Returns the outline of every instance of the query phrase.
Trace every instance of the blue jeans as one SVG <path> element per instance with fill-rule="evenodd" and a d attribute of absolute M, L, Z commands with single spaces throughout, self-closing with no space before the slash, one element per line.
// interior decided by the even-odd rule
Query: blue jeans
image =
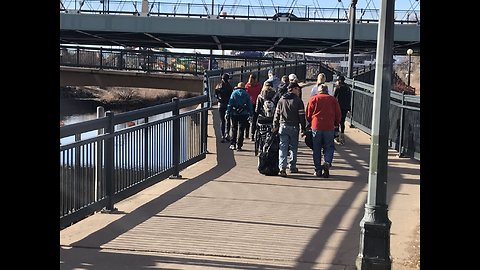
<path fill-rule="evenodd" d="M 280 125 L 279 131 L 279 137 L 280 141 L 279 146 L 279 167 L 281 170 L 287 168 L 287 164 L 290 163 L 288 167 L 291 169 L 296 168 L 297 156 L 298 144 L 299 130 L 297 126 L 292 126 Z M 288 161 L 289 149 L 292 151 L 292 157 L 290 161 Z"/>
<path fill-rule="evenodd" d="M 313 144 L 313 158 L 315 169 L 316 171 L 321 170 L 322 158 L 322 149 L 323 151 L 324 161 L 332 164 L 334 152 L 334 130 L 312 130 Z"/>

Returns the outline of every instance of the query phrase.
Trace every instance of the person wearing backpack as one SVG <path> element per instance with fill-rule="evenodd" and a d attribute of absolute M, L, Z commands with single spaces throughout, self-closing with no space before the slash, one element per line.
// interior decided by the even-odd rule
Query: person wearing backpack
<path fill-rule="evenodd" d="M 226 73 L 222 75 L 222 79 L 220 83 L 215 87 L 215 96 L 218 100 L 219 105 L 218 108 L 221 124 L 221 132 L 222 138 L 221 142 L 223 143 L 229 140 L 229 137 L 231 122 L 229 118 L 225 117 L 228 103 L 231 95 L 233 91 L 233 88 L 229 82 L 230 76 Z"/>
<path fill-rule="evenodd" d="M 239 82 L 232 93 L 229 100 L 226 113 L 226 117 L 230 117 L 232 122 L 232 137 L 230 143 L 230 149 L 234 150 L 241 151 L 243 146 L 245 129 L 249 119 L 253 116 L 253 108 L 252 103 L 250 99 L 250 95 L 246 92 L 245 88 L 245 84 L 243 82 Z"/>
<path fill-rule="evenodd" d="M 254 123 L 260 122 L 261 123 L 273 123 L 273 117 L 275 112 L 276 104 L 273 100 L 276 93 L 273 87 L 271 82 L 265 82 L 261 92 L 260 93 L 257 98 L 256 104 L 254 112 Z"/>

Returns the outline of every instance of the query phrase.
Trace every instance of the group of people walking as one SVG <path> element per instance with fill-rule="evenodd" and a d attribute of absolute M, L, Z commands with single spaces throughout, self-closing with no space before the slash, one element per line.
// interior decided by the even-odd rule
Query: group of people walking
<path fill-rule="evenodd" d="M 233 88 L 229 82 L 230 76 L 227 74 L 223 74 L 221 83 L 215 88 L 215 94 L 219 103 L 218 107 L 221 123 L 221 143 L 230 142 L 230 149 L 239 151 L 243 149 L 244 139 L 250 138 L 251 141 L 260 140 L 257 130 L 259 126 L 266 124 L 271 125 L 271 133 L 279 136 L 278 151 L 278 167 L 279 175 L 285 177 L 288 169 L 290 173 L 298 173 L 297 156 L 299 136 L 305 137 L 307 129 L 311 129 L 312 137 L 313 162 L 315 167 L 314 176 L 329 178 L 333 159 L 335 142 L 344 144 L 345 118 L 351 107 L 350 102 L 351 92 L 343 76 L 338 76 L 334 90 L 330 90 L 325 83 L 325 74 L 320 73 L 316 84 L 311 90 L 309 101 L 306 106 L 302 100 L 302 88 L 295 74 L 285 75 L 280 79 L 276 76 L 274 69 L 268 71 L 268 79 L 261 85 L 254 74 L 250 74 L 247 84 L 240 82 Z"/>

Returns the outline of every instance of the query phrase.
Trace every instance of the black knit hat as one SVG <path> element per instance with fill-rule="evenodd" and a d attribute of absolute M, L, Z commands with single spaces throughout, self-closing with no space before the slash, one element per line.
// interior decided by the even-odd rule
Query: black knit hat
<path fill-rule="evenodd" d="M 293 82 L 289 84 L 287 88 L 290 89 L 297 87 L 301 89 L 302 88 L 297 82 Z"/>

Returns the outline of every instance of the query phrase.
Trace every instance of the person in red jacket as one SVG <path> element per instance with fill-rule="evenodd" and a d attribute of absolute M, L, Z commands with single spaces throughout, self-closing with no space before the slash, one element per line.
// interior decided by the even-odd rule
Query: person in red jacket
<path fill-rule="evenodd" d="M 250 96 L 251 101 L 253 105 L 253 108 L 256 108 L 256 104 L 257 98 L 260 93 L 262 88 L 262 84 L 258 82 L 257 78 L 256 77 L 253 73 L 249 75 L 249 77 L 248 81 L 245 85 L 245 88 L 247 92 Z M 253 118 L 252 120 L 251 118 L 250 123 L 247 124 L 245 131 L 245 138 L 249 138 L 249 133 L 250 127 L 251 125 L 251 141 L 254 141 L 254 135 L 256 131 L 256 123 Z"/>
<path fill-rule="evenodd" d="M 328 178 L 330 174 L 329 171 L 333 161 L 334 151 L 334 135 L 335 127 L 339 125 L 341 118 L 341 113 L 340 106 L 336 98 L 328 94 L 328 86 L 322 83 L 318 88 L 318 93 L 310 98 L 308 104 L 306 112 L 306 120 L 311 123 L 313 142 L 313 158 L 315 169 L 315 176 Z M 321 164 L 322 158 L 322 149 L 323 151 L 324 164 Z"/>

